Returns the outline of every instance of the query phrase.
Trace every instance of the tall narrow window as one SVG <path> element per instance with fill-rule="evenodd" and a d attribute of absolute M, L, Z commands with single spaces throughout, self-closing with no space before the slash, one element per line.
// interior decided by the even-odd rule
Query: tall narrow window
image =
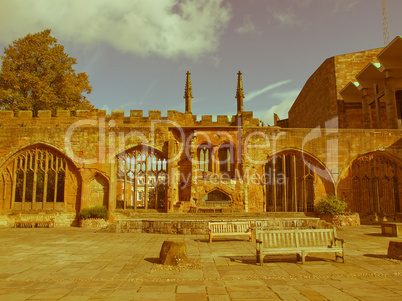
<path fill-rule="evenodd" d="M 219 147 L 219 154 L 218 152 L 219 158 L 219 162 L 220 172 L 228 172 L 232 171 L 231 164 L 232 162 L 231 147 L 227 145 L 226 145 Z"/>
<path fill-rule="evenodd" d="M 199 170 L 202 171 L 211 171 L 210 165 L 211 147 L 210 147 L 206 145 L 201 145 L 198 149 L 199 166 Z"/>

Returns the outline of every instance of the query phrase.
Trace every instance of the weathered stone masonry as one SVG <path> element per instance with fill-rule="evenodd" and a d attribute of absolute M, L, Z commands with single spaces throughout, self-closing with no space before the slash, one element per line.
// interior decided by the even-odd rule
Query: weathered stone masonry
<path fill-rule="evenodd" d="M 399 73 L 402 57 L 395 57 L 402 45 L 402 38 L 396 38 L 387 48 L 340 56 L 327 60 L 307 82 L 289 114 L 289 120 L 276 120 L 276 124 L 294 126 L 287 128 L 265 126 L 249 112 L 243 110 L 244 96 L 241 71 L 238 75 L 236 96 L 237 114 L 230 116 L 218 116 L 215 122 L 210 115 L 199 118 L 192 114 L 192 92 L 190 75 L 188 71 L 185 92 L 185 113 L 169 110 L 166 116 L 155 110 L 144 116 L 142 111 L 132 109 L 129 114 L 122 111 L 113 111 L 109 117 L 105 111 L 59 111 L 52 117 L 50 111 L 39 111 L 38 117 L 32 117 L 32 112 L 20 111 L 17 116 L 8 111 L 0 111 L 0 222 L 10 214 L 23 213 L 53 212 L 65 217 L 68 224 L 74 224 L 81 209 L 95 205 L 106 205 L 113 219 L 122 213 L 156 210 L 162 212 L 312 212 L 316 203 L 325 195 L 335 194 L 348 203 L 349 210 L 365 215 L 396 216 L 402 209 L 402 151 L 402 131 L 398 128 L 402 114 L 393 112 L 400 109 L 399 92 L 402 88 Z M 361 86 L 349 82 L 343 90 L 341 85 L 354 80 L 353 76 L 360 80 Z M 380 50 L 377 56 L 381 63 L 369 63 Z M 360 73 L 356 74 L 364 64 L 368 64 Z"/>
<path fill-rule="evenodd" d="M 104 204 L 112 211 L 121 209 L 134 210 L 132 192 L 127 190 L 125 203 L 119 186 L 119 154 L 136 150 L 157 154 L 164 161 L 169 181 L 159 198 L 159 204 L 144 202 L 140 207 L 170 212 L 186 212 L 198 207 L 218 206 L 214 203 L 209 203 L 205 196 L 211 193 L 220 207 L 227 206 L 232 211 L 260 212 L 267 211 L 311 211 L 306 202 L 308 192 L 314 204 L 322 195 L 336 193 L 349 202 L 351 208 L 365 212 L 374 211 L 394 214 L 400 206 L 401 181 L 395 182 L 400 173 L 401 144 L 402 132 L 398 130 L 380 130 L 372 131 L 345 129 L 287 129 L 258 126 L 258 121 L 248 112 L 231 117 L 221 116 L 216 123 L 208 116 L 203 116 L 199 122 L 191 114 L 169 111 L 167 117 L 160 117 L 159 111 L 149 111 L 149 117 L 140 117 L 140 111 L 131 111 L 131 117 L 124 117 L 124 112 L 114 110 L 110 118 L 102 111 L 95 112 L 77 111 L 75 117 L 69 112 L 59 111 L 55 117 L 50 117 L 50 112 L 44 111 L 34 118 L 30 112 L 21 112 L 17 118 L 10 112 L 0 112 L 1 161 L 0 202 L 3 214 L 19 211 L 30 212 L 51 210 L 74 213 L 90 205 Z M 376 180 L 392 180 L 392 195 L 382 209 L 377 205 L 361 208 L 353 200 L 353 181 L 351 168 L 355 169 L 355 164 L 368 156 L 379 158 L 378 164 L 389 164 L 388 170 L 383 175 L 379 169 Z M 24 200 L 18 198 L 17 188 L 24 187 L 24 183 L 16 183 L 26 173 L 25 191 L 32 190 L 33 180 L 28 174 L 36 175 L 36 181 L 44 178 L 43 171 L 52 169 L 50 161 L 40 160 L 39 153 L 43 156 L 61 158 L 66 162 L 63 174 L 65 181 L 63 188 L 64 197 L 55 200 L 53 193 L 47 193 L 54 198 L 43 200 L 44 188 L 37 185 L 40 196 L 33 197 L 31 191 Z M 200 148 L 206 146 L 210 151 L 209 167 L 200 169 Z M 219 159 L 221 149 L 229 151 L 230 157 L 224 169 Z M 17 159 L 28 154 L 38 161 L 36 166 L 27 159 L 21 163 Z M 306 181 L 311 181 L 313 191 L 306 192 Z M 155 185 L 149 181 L 148 195 Z M 272 159 L 277 158 L 272 172 Z M 53 169 L 47 177 L 55 177 Z M 278 174 L 279 169 L 286 175 Z"/>

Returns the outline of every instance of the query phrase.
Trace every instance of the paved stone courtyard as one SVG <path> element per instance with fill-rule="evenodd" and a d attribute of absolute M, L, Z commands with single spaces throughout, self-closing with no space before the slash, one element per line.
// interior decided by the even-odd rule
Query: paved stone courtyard
<path fill-rule="evenodd" d="M 383 237 L 379 226 L 346 227 L 338 231 L 338 236 L 345 239 L 347 244 L 346 263 L 335 262 L 332 254 L 315 254 L 303 265 L 295 261 L 295 256 L 266 256 L 263 268 L 255 263 L 255 245 L 242 238 L 224 237 L 208 244 L 206 236 L 133 233 L 128 234 L 102 233 L 92 229 L 74 228 L 24 229 L 0 228 L 0 300 L 184 300 L 379 300 L 402 300 L 402 262 L 386 259 L 388 241 L 402 239 Z M 163 240 L 184 240 L 193 264 L 185 268 L 168 270 L 156 263 Z"/>

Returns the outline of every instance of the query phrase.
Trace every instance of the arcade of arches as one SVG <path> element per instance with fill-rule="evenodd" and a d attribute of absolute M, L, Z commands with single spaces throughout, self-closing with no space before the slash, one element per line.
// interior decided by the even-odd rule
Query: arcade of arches
<path fill-rule="evenodd" d="M 242 72 L 238 72 L 236 93 L 237 109 L 233 115 L 217 115 L 215 121 L 212 115 L 195 116 L 192 112 L 192 89 L 189 71 L 187 75 L 185 94 L 185 113 L 168 109 L 166 117 L 158 110 L 150 110 L 145 117 L 142 110 L 113 110 L 110 115 L 104 110 L 59 110 L 53 111 L 39 110 L 35 115 L 30 111 L 0 111 L 0 225 L 3 217 L 22 212 L 34 212 L 55 211 L 76 216 L 82 208 L 95 205 L 105 205 L 110 212 L 122 215 L 140 210 L 153 210 L 161 212 L 188 212 L 196 206 L 224 206 L 239 212 L 312 212 L 316 203 L 325 195 L 335 194 L 348 203 L 348 210 L 365 214 L 401 215 L 402 206 L 402 174 L 401 87 L 402 37 L 398 37 L 385 48 L 343 55 L 326 60 L 309 79 L 289 112 L 289 119 L 281 120 L 276 116 L 274 126 L 266 126 L 249 111 L 244 111 Z"/>
<path fill-rule="evenodd" d="M 80 171 L 64 154 L 48 146 L 38 145 L 20 150 L 8 160 L 2 170 L 0 180 L 0 194 L 1 208 L 27 212 L 44 210 L 77 211 L 81 208 L 80 197 L 82 178 Z M 164 154 L 150 147 L 139 146 L 117 155 L 116 174 L 116 200 L 114 206 L 109 201 L 109 183 L 108 178 L 97 173 L 88 180 L 88 199 L 86 206 L 102 204 L 111 209 L 155 209 L 162 212 L 167 211 L 167 202 L 169 183 L 167 158 Z M 324 195 L 335 193 L 334 181 L 324 165 L 309 155 L 298 151 L 290 150 L 281 152 L 269 157 L 264 167 L 265 179 L 264 212 L 313 212 L 315 203 Z M 402 173 L 402 165 L 397 158 L 378 152 L 372 152 L 355 159 L 343 174 L 337 186 L 338 195 L 347 202 L 349 210 L 363 214 L 377 213 L 392 214 L 402 211 L 402 182 L 399 177 Z M 223 206 L 230 207 L 235 201 L 230 189 L 225 192 L 218 189 L 212 189 L 202 197 L 201 206 Z M 205 168 L 205 163 L 201 166 L 197 160 L 195 164 L 197 169 Z"/>

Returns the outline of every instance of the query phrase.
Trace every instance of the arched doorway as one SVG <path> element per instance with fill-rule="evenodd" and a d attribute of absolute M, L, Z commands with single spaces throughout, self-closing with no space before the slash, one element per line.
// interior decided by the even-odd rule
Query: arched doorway
<path fill-rule="evenodd" d="M 22 210 L 26 211 L 35 210 L 63 210 L 74 211 L 76 206 L 79 191 L 78 173 L 76 169 L 64 155 L 58 151 L 46 146 L 39 145 L 24 149 L 13 156 L 2 170 L 0 180 L 0 200 L 3 202 L 1 208 L 5 209 Z"/>
<path fill-rule="evenodd" d="M 331 178 L 328 172 L 323 165 L 309 155 L 296 151 L 285 151 L 271 156 L 265 166 L 266 204 L 266 212 L 313 212 L 315 201 L 325 194 L 334 194 L 334 186 Z"/>
<path fill-rule="evenodd" d="M 158 151 L 152 148 L 144 146 L 139 146 L 123 153 L 118 156 L 117 187 L 117 194 L 116 209 L 155 209 L 163 211 L 166 210 L 166 196 L 168 183 L 167 164 L 167 159 Z"/>
<path fill-rule="evenodd" d="M 402 171 L 402 164 L 390 156 L 378 152 L 374 152 L 362 156 L 354 160 L 348 169 L 344 174 L 338 186 L 338 193 L 344 201 L 348 202 L 348 207 L 352 212 L 367 213 L 378 213 L 393 214 L 397 212 L 401 212 L 401 183 L 399 176 Z"/>

